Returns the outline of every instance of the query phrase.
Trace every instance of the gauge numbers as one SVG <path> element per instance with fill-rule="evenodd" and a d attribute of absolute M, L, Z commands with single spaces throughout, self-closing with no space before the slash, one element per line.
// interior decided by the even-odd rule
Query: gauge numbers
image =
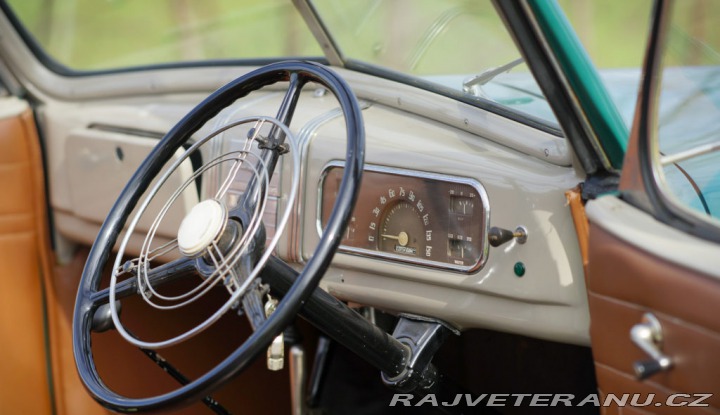
<path fill-rule="evenodd" d="M 340 251 L 363 256 L 374 257 L 422 266 L 440 268 L 463 272 L 475 272 L 482 266 L 487 256 L 486 246 L 488 214 L 487 199 L 483 188 L 477 181 L 449 176 L 374 166 L 367 166 L 363 176 L 363 181 L 352 219 L 341 245 Z M 342 166 L 331 165 L 324 171 L 322 185 L 320 226 L 326 223 L 342 173 Z"/>

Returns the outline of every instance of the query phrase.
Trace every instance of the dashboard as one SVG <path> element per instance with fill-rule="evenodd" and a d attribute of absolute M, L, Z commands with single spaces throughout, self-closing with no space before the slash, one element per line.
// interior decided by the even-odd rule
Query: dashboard
<path fill-rule="evenodd" d="M 365 172 L 352 221 L 320 286 L 339 299 L 395 313 L 409 313 L 440 319 L 458 329 L 485 328 L 574 344 L 589 344 L 589 319 L 582 264 L 574 226 L 564 193 L 583 180 L 572 166 L 570 153 L 563 139 L 447 98 L 361 74 L 339 70 L 360 98 L 366 134 Z M 165 132 L 203 96 L 199 94 L 131 99 L 44 108 L 41 116 L 47 132 L 52 207 L 59 235 L 73 243 L 93 243 L 108 204 L 122 188 L 153 139 L 133 132 Z M 301 163 L 300 192 L 292 208 L 291 220 L 276 248 L 276 255 L 298 269 L 313 255 L 332 205 L 345 153 L 345 125 L 333 97 L 309 88 L 301 95 L 291 127 L 296 136 Z M 217 115 L 224 120 L 275 113 L 285 91 L 268 89 L 247 97 Z M 272 234 L 280 213 L 287 205 L 286 193 L 290 186 L 290 162 L 283 159 L 271 184 L 269 208 L 264 214 L 265 227 Z M 488 246 L 488 228 L 516 229 L 520 225 L 528 231 L 527 243 L 511 241 L 498 247 Z M 93 209 L 77 189 L 93 189 Z M 225 137 L 221 148 L 233 148 L 232 137 Z M 93 182 L 92 177 L 113 177 L 117 180 Z M 168 226 L 167 236 L 172 238 L 176 227 Z M 58 252 L 63 253 L 63 240 L 58 239 Z M 124 127 L 110 130 L 96 126 Z M 513 270 L 523 267 L 522 276 Z M 124 158 L 117 157 L 119 147 Z"/>

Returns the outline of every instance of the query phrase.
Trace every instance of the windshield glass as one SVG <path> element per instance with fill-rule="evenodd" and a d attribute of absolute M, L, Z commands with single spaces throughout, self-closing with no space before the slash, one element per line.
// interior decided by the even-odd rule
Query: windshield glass
<path fill-rule="evenodd" d="M 359 62 L 395 72 L 399 75 L 420 78 L 470 99 L 485 98 L 541 119 L 550 124 L 556 125 L 555 117 L 526 65 L 519 59 L 521 55 L 490 1 L 469 2 L 465 0 L 399 0 L 393 1 L 371 0 L 312 0 L 313 4 L 344 58 L 348 63 Z"/>
<path fill-rule="evenodd" d="M 322 49 L 290 0 L 5 0 L 22 27 L 29 42 L 47 65 L 59 72 L 116 70 L 165 64 L 181 65 L 193 62 L 256 62 L 261 59 L 310 58 L 322 57 Z M 514 113 L 521 112 L 539 123 L 558 127 L 552 111 L 490 1 L 444 0 L 318 0 L 311 2 L 349 67 L 357 66 L 387 77 L 400 76 L 406 82 L 478 105 L 489 100 Z"/>
<path fill-rule="evenodd" d="M 322 52 L 291 2 L 282 0 L 137 0 L 5 0 L 39 48 L 57 64 L 75 71 L 112 70 L 138 66 L 201 61 L 294 57 L 322 57 Z"/>
<path fill-rule="evenodd" d="M 114 71 L 167 64 L 180 66 L 195 63 L 210 64 L 220 62 L 262 64 L 264 60 L 276 60 L 292 58 L 321 58 L 324 53 L 292 1 L 282 0 L 0 0 L 8 6 L 30 46 L 46 65 L 60 73 Z M 490 1 L 444 0 L 316 0 L 312 4 L 349 67 L 354 63 L 384 69 L 373 73 L 386 77 L 402 76 L 405 82 L 475 104 L 489 101 L 525 114 L 534 119 L 533 125 L 544 124 L 559 132 L 554 115 Z"/>

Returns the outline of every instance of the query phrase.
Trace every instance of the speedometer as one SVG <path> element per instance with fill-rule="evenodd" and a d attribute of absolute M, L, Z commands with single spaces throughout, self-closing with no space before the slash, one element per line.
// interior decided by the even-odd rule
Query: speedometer
<path fill-rule="evenodd" d="M 489 215 L 487 197 L 481 184 L 475 180 L 444 175 L 375 166 L 367 166 L 353 216 L 340 247 L 341 252 L 463 272 L 474 272 L 484 264 L 487 256 L 487 230 Z M 319 224 L 324 227 L 336 196 L 343 170 L 342 165 L 332 164 L 324 170 L 321 186 L 322 190 Z"/>
<path fill-rule="evenodd" d="M 431 241 L 426 239 L 426 233 L 429 223 L 429 213 L 424 213 L 424 207 L 421 203 L 418 207 L 414 202 L 414 192 L 410 190 L 409 195 L 403 187 L 398 189 L 388 188 L 388 193 L 399 198 L 386 208 L 380 223 L 378 231 L 378 249 L 383 252 L 387 252 L 414 257 L 431 252 L 432 246 L 425 243 Z M 381 202 L 387 200 L 383 195 Z"/>
<path fill-rule="evenodd" d="M 419 250 L 422 251 L 425 246 L 422 239 L 418 238 L 418 234 L 424 234 L 424 229 L 421 218 L 416 208 L 406 201 L 402 201 L 395 204 L 387 213 L 382 221 L 378 237 L 379 241 L 379 250 L 386 252 L 390 252 L 404 255 L 417 256 Z"/>

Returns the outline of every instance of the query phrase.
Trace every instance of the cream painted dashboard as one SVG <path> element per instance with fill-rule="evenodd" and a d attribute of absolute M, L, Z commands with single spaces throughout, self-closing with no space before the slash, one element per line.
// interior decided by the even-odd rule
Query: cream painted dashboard
<path fill-rule="evenodd" d="M 563 194 L 583 179 L 571 165 L 572 156 L 562 139 L 444 97 L 346 71 L 339 71 L 352 85 L 362 102 L 366 134 L 366 164 L 404 170 L 425 172 L 477 181 L 484 187 L 489 205 L 489 225 L 512 229 L 521 225 L 527 228 L 529 236 L 526 244 L 511 242 L 489 250 L 485 264 L 477 271 L 465 273 L 343 253 L 338 253 L 320 286 L 339 298 L 397 313 L 413 313 L 445 320 L 460 329 L 482 327 L 574 344 L 589 344 L 589 320 L 582 266 L 572 219 Z M 61 248 L 68 242 L 92 243 L 108 206 L 101 203 L 92 209 L 75 196 L 93 173 L 77 174 L 77 155 L 105 157 L 128 175 L 142 158 L 136 155 L 144 152 L 195 104 L 203 98 L 204 94 L 166 95 L 158 97 L 144 96 L 69 104 L 51 101 L 40 110 L 40 121 L 45 134 L 50 185 L 50 197 Z M 295 213 L 277 248 L 277 255 L 301 268 L 320 238 L 317 229 L 321 176 L 326 166 L 344 158 L 344 122 L 337 112 L 334 99 L 311 87 L 301 97 L 291 128 L 300 144 L 302 160 L 300 198 L 294 207 Z M 272 90 L 252 94 L 218 116 L 228 118 L 252 115 L 274 115 L 284 91 Z M 105 178 L 105 200 L 120 192 L 129 176 L 122 174 Z M 77 137 L 107 139 L 109 134 L 115 145 L 95 150 L 77 146 Z M 280 173 L 276 186 L 275 203 L 282 208 L 289 177 Z M 120 145 L 127 156 L 120 162 L 109 153 Z M 526 270 L 522 277 L 515 276 L 514 267 L 521 262 Z M 264 217 L 268 226 L 274 226 L 273 211 Z M 171 225 L 164 236 L 173 238 Z M 290 171 L 284 163 L 278 171 Z M 108 170 L 101 161 L 97 168 Z"/>

